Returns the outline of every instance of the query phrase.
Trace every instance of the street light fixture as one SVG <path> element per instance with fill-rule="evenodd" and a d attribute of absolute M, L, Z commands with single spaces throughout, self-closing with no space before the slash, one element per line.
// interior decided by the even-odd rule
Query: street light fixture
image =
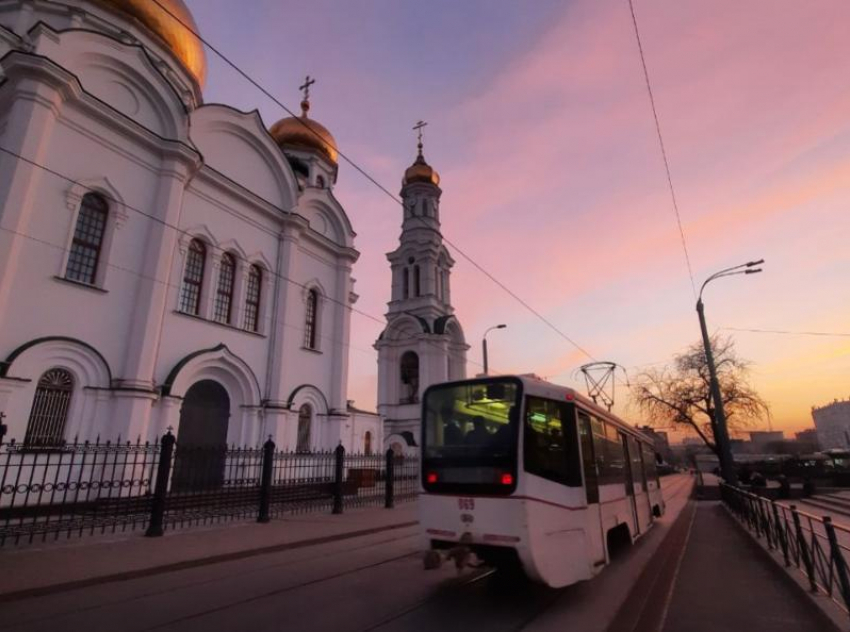
<path fill-rule="evenodd" d="M 492 330 L 497 329 L 503 329 L 508 326 L 505 324 L 498 324 L 487 329 L 484 333 L 482 340 L 483 364 L 483 373 L 485 376 L 488 375 L 488 357 L 487 342 L 486 338 L 487 334 Z"/>
<path fill-rule="evenodd" d="M 734 469 L 726 418 L 711 345 L 704 314 L 704 307 L 702 299 L 702 294 L 707 284 L 716 279 L 728 276 L 759 273 L 763 269 L 755 267 L 764 263 L 764 258 L 722 270 L 710 276 L 701 287 L 696 307 L 699 317 L 705 353 L 709 371 L 711 396 L 714 414 L 711 423 L 720 462 L 721 473 L 726 482 L 733 485 L 737 484 L 737 479 Z"/>

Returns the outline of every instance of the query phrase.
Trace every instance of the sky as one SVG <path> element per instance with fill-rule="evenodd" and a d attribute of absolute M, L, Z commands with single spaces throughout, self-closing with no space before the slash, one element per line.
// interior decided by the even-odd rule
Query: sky
<path fill-rule="evenodd" d="M 305 74 L 317 78 L 311 93 L 311 116 L 330 129 L 342 151 L 394 194 L 415 155 L 414 122 L 426 119 L 425 156 L 442 176 L 442 231 L 457 262 L 451 278 L 453 303 L 470 345 L 468 374 L 481 372 L 481 335 L 490 326 L 504 322 L 508 327 L 488 334 L 490 372 L 535 373 L 558 383 L 585 388 L 577 367 L 593 359 L 617 362 L 633 380 L 642 370 L 661 366 L 700 337 L 693 290 L 716 270 L 764 257 L 764 273 L 714 281 L 703 294 L 709 330 L 734 337 L 738 354 L 751 362 L 751 382 L 772 407 L 771 419 L 752 429 L 782 429 L 788 434 L 812 426 L 811 407 L 850 396 L 850 59 L 850 5 L 844 0 L 680 0 L 635 0 L 634 6 L 693 276 L 692 282 L 673 205 L 627 0 L 430 0 L 313 0 L 309 3 L 271 0 L 186 0 L 205 38 L 295 112 Z M 377 373 L 376 341 L 389 298 L 390 273 L 385 254 L 397 247 L 402 209 L 342 160 L 335 192 L 354 224 L 360 258 L 354 269 L 359 312 L 352 315 L 349 394 L 359 408 L 375 409 Z M 288 115 L 209 52 L 205 100 L 260 112 L 267 126 Z M 637 422 L 642 415 L 629 400 L 622 371 L 614 411 Z M 552 328 L 484 275 L 479 265 L 556 327 Z M 740 330 L 838 333 L 844 336 L 761 333 Z"/>

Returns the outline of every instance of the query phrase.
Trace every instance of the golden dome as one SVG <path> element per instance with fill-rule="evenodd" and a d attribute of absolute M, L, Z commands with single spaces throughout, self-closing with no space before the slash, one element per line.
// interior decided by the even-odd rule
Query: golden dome
<path fill-rule="evenodd" d="M 419 182 L 429 183 L 438 186 L 440 182 L 439 174 L 426 162 L 422 153 L 420 143 L 418 156 L 413 164 L 405 172 L 403 180 L 403 185 Z"/>
<path fill-rule="evenodd" d="M 319 152 L 329 160 L 332 164 L 336 165 L 338 160 L 338 150 L 336 142 L 329 130 L 313 119 L 309 119 L 307 115 L 310 105 L 306 99 L 301 102 L 302 112 L 301 117 L 290 117 L 282 119 L 274 124 L 268 131 L 279 146 Z"/>
<path fill-rule="evenodd" d="M 182 0 L 157 0 L 162 6 L 152 0 L 95 0 L 100 4 L 115 12 L 126 15 L 140 23 L 160 39 L 169 48 L 202 88 L 205 82 L 206 66 L 204 48 L 200 40 L 181 23 L 185 23 L 191 31 L 198 32 L 197 26 L 190 12 Z"/>

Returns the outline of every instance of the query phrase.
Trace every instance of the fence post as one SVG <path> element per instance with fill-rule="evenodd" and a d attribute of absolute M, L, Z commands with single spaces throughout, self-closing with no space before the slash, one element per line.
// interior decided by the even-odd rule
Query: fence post
<path fill-rule="evenodd" d="M 335 477 L 333 491 L 333 503 L 332 514 L 343 514 L 343 488 L 344 460 L 345 450 L 341 442 L 334 451 L 335 459 Z"/>
<path fill-rule="evenodd" d="M 385 490 L 385 508 L 389 509 L 394 508 L 394 481 L 395 475 L 394 470 L 395 454 L 391 447 L 386 451 L 386 467 Z"/>
<path fill-rule="evenodd" d="M 823 516 L 823 522 L 830 545 L 832 559 L 834 563 L 841 588 L 843 598 L 846 606 L 850 607 L 850 579 L 848 579 L 847 568 L 846 563 L 840 549 L 832 522 L 830 516 Z"/>
<path fill-rule="evenodd" d="M 272 482 L 273 464 L 275 444 L 272 440 L 270 435 L 268 440 L 264 443 L 262 451 L 262 465 L 260 485 L 260 501 L 257 523 L 268 523 L 270 520 L 270 502 Z"/>
<path fill-rule="evenodd" d="M 813 562 L 808 550 L 805 538 L 802 529 L 798 512 L 796 506 L 792 505 L 791 510 L 801 557 L 805 567 L 807 576 L 809 580 L 811 592 L 817 592 L 817 586 L 815 580 L 815 571 Z"/>
<path fill-rule="evenodd" d="M 787 534 L 783 525 L 783 523 L 780 519 L 777 504 L 775 501 L 771 501 L 773 514 L 777 532 L 777 538 L 782 549 L 786 567 L 790 566 L 788 547 Z"/>
<path fill-rule="evenodd" d="M 172 463 L 172 457 L 176 440 L 170 429 L 161 439 L 160 457 L 158 465 L 149 526 L 145 534 L 148 537 L 158 537 L 164 534 L 163 528 L 166 500 Z"/>

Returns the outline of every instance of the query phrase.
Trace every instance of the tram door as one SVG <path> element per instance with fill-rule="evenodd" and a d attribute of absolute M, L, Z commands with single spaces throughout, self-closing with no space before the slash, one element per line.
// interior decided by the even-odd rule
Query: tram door
<path fill-rule="evenodd" d="M 602 565 L 605 561 L 605 543 L 601 518 L 601 509 L 600 505 L 598 475 L 593 443 L 590 418 L 586 413 L 579 411 L 578 416 L 578 428 L 583 469 L 584 483 L 588 507 L 586 533 L 593 552 L 594 566 Z"/>
<path fill-rule="evenodd" d="M 627 436 L 621 433 L 620 437 L 625 457 L 625 465 L 624 469 L 626 474 L 626 491 L 632 511 L 634 527 L 634 536 L 638 535 L 641 531 L 640 523 L 636 499 L 635 481 L 632 473 L 630 447 Z"/>

